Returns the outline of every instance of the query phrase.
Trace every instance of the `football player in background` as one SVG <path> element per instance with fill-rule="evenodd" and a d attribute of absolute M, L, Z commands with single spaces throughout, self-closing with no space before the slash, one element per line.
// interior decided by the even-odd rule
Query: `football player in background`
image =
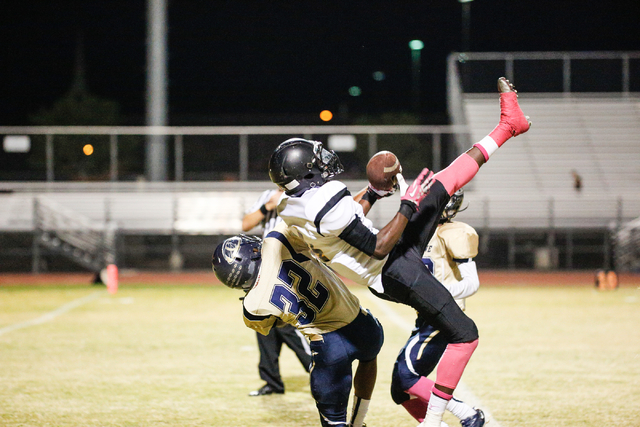
<path fill-rule="evenodd" d="M 440 427 L 445 409 L 478 342 L 478 332 L 475 323 L 464 314 L 451 295 L 431 274 L 422 262 L 422 255 L 436 227 L 442 211 L 452 195 L 470 181 L 493 153 L 509 139 L 529 130 L 531 123 L 519 107 L 515 87 L 503 77 L 498 80 L 501 114 L 499 123 L 489 134 L 435 176 L 425 168 L 408 189 L 400 173 L 396 177 L 403 188 L 399 212 L 379 232 L 365 216 L 377 199 L 391 193 L 371 188 L 359 202 L 355 201 L 343 183 L 330 180 L 344 170 L 336 153 L 324 148 L 320 142 L 294 138 L 281 143 L 271 156 L 269 170 L 271 180 L 285 192 L 278 205 L 278 213 L 289 226 L 295 228 L 318 258 L 343 277 L 368 287 L 378 297 L 412 306 L 430 323 L 437 327 L 446 338 L 448 345 L 439 365 L 424 424 L 428 427 Z"/>
<path fill-rule="evenodd" d="M 423 255 L 423 261 L 435 277 L 443 284 L 464 311 L 466 298 L 476 293 L 479 287 L 479 280 L 474 259 L 478 253 L 478 235 L 472 227 L 462 222 L 453 221 L 461 206 L 464 198 L 464 192 L 461 188 L 453 195 L 443 211 L 440 222 Z M 434 382 L 427 377 L 435 368 L 447 346 L 447 341 L 438 330 L 418 314 L 414 328 L 407 342 L 401 350 L 394 365 L 391 387 L 391 394 L 395 403 L 401 405 L 419 422 L 423 422 L 426 413 Z M 482 427 L 485 423 L 484 413 L 479 409 L 475 409 L 454 397 L 447 404 L 446 409 L 458 417 L 463 427 Z"/>
<path fill-rule="evenodd" d="M 243 301 L 244 322 L 249 327 L 265 335 L 283 322 L 293 325 L 309 339 L 312 352 L 312 368 L 310 376 L 310 386 L 323 427 L 362 427 L 374 387 L 377 374 L 377 356 L 383 343 L 383 328 L 369 311 L 362 308 L 356 296 L 351 293 L 339 277 L 310 253 L 307 244 L 282 222 L 261 241 L 256 237 L 238 236 L 227 239 L 215 249 L 212 262 L 214 272 L 220 281 L 231 288 L 243 289 L 247 293 Z M 347 406 L 353 381 L 354 392 L 353 407 L 349 423 L 347 425 Z M 353 360 L 359 360 L 355 375 L 351 375 Z"/>
<path fill-rule="evenodd" d="M 288 324 L 284 324 L 279 328 L 274 328 L 266 335 L 256 333 L 260 357 L 258 366 L 260 378 L 266 382 L 262 387 L 249 393 L 250 396 L 260 396 L 274 393 L 281 394 L 285 391 L 284 383 L 280 375 L 279 360 L 283 342 L 293 351 L 304 368 L 308 373 L 311 365 L 311 354 L 306 338 L 294 327 Z M 281 189 L 265 190 L 250 209 L 245 214 L 242 221 L 242 229 L 245 233 L 260 224 L 263 228 L 263 238 L 281 221 L 275 209 L 278 201 L 282 194 Z"/>

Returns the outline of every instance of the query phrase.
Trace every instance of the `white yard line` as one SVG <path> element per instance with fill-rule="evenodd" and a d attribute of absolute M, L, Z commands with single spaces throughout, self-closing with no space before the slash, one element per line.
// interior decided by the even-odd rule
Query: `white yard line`
<path fill-rule="evenodd" d="M 376 305 L 376 311 L 378 310 L 391 320 L 394 324 L 408 333 L 413 329 L 414 325 L 413 323 L 407 321 L 393 309 L 393 303 L 388 302 L 379 298 L 368 292 L 362 294 L 367 296 L 368 300 Z M 498 420 L 494 417 L 488 408 L 482 404 L 481 400 L 472 392 L 470 388 L 465 385 L 463 381 L 460 381 L 455 391 L 456 396 L 471 406 L 482 409 L 486 416 L 488 425 L 491 420 L 490 427 L 502 427 Z"/>
<path fill-rule="evenodd" d="M 81 298 L 72 301 L 61 306 L 55 310 L 45 314 L 37 318 L 27 321 L 7 326 L 3 328 L 0 328 L 0 335 L 20 329 L 45 323 L 50 321 L 62 314 L 63 314 L 75 308 L 95 299 L 105 293 L 101 290 Z"/>

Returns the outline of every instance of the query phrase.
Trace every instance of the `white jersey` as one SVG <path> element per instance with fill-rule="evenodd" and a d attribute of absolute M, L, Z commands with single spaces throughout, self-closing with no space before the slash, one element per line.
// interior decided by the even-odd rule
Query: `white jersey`
<path fill-rule="evenodd" d="M 477 232 L 470 226 L 464 223 L 452 221 L 439 224 L 423 255 L 423 260 L 430 269 L 435 277 L 445 286 L 464 310 L 464 298 L 472 295 L 478 290 L 479 282 L 475 265 L 472 259 L 477 256 L 479 241 Z"/>
<path fill-rule="evenodd" d="M 338 276 L 310 253 L 309 248 L 296 231 L 281 222 L 263 242 L 262 251 L 262 262 L 256 283 L 243 300 L 245 325 L 263 334 L 267 335 L 278 319 L 291 324 L 312 340 L 320 340 L 323 333 L 331 332 L 351 323 L 361 311 L 359 300 L 348 289 Z"/>
<path fill-rule="evenodd" d="M 378 230 L 374 228 L 371 221 L 365 217 L 362 206 L 354 200 L 343 183 L 338 181 L 331 181 L 320 187 L 308 190 L 299 197 L 284 196 L 280 201 L 277 209 L 280 216 L 286 224 L 298 231 L 317 257 L 342 276 L 357 283 L 382 291 L 381 273 L 387 257 L 381 260 L 373 258 L 340 238 L 339 236 L 357 217 L 372 233 L 377 234 Z"/>
<path fill-rule="evenodd" d="M 281 220 L 278 216 L 275 209 L 267 212 L 264 219 L 260 222 L 263 228 L 263 239 Z M 257 200 L 250 209 L 245 212 L 245 215 L 257 211 L 263 205 L 268 202 L 273 195 L 279 190 L 267 190 L 262 193 Z"/>

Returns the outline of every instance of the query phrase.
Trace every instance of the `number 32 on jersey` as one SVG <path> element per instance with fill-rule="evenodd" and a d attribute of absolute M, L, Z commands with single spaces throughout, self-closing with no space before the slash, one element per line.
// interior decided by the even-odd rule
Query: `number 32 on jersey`
<path fill-rule="evenodd" d="M 278 277 L 285 285 L 280 284 L 276 285 L 269 301 L 284 313 L 289 312 L 295 314 L 300 324 L 308 324 L 314 321 L 317 315 L 322 309 L 329 298 L 329 293 L 327 288 L 317 280 L 313 281 L 311 274 L 307 271 L 299 264 L 292 260 L 286 260 L 282 262 L 278 275 Z"/>

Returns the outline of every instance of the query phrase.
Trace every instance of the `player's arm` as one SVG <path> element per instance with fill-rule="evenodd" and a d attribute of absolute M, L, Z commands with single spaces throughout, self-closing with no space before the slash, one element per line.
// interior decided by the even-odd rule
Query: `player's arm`
<path fill-rule="evenodd" d="M 277 207 L 277 203 L 282 193 L 281 191 L 277 191 L 272 195 L 268 201 L 252 212 L 248 213 L 243 217 L 242 224 L 242 230 L 245 232 L 249 231 L 261 223 L 265 218 L 268 212 L 273 210 Z"/>
<path fill-rule="evenodd" d="M 359 203 L 362 207 L 365 216 L 368 214 L 371 208 L 376 201 L 382 199 L 380 198 L 388 197 L 395 193 L 396 189 L 388 190 L 379 190 L 375 188 L 370 184 L 355 195 L 354 200 Z M 408 186 L 404 183 L 404 179 L 402 178 L 402 174 L 398 174 L 396 179 L 401 183 L 400 188 L 403 184 L 405 188 L 401 188 L 401 194 L 404 194 L 404 192 Z"/>
<path fill-rule="evenodd" d="M 354 201 L 355 201 L 361 204 L 362 205 L 361 201 L 363 196 L 367 192 L 368 188 L 366 187 L 365 187 L 353 196 Z"/>
<path fill-rule="evenodd" d="M 403 203 L 400 210 L 390 222 L 381 230 L 377 234 L 365 225 L 354 207 L 353 198 L 344 199 L 322 219 L 322 231 L 317 230 L 321 233 L 332 233 L 347 243 L 368 255 L 377 259 L 382 259 L 388 254 L 399 239 L 407 224 L 410 216 L 415 210 Z M 351 218 L 350 222 L 346 223 L 347 219 Z"/>
<path fill-rule="evenodd" d="M 446 286 L 454 298 L 455 299 L 462 299 L 474 295 L 478 290 L 480 284 L 476 264 L 472 258 L 463 260 L 455 259 L 459 271 L 462 278 L 461 280 L 450 284 Z"/>
<path fill-rule="evenodd" d="M 389 254 L 400 238 L 406 227 L 411 216 L 417 211 L 419 203 L 425 196 L 429 179 L 432 175 L 429 170 L 425 168 L 415 181 L 408 188 L 401 198 L 401 205 L 399 210 L 390 222 L 386 225 L 376 234 L 372 232 L 356 217 L 350 225 L 338 236 L 343 240 L 367 254 L 377 259 L 382 259 Z M 367 191 L 363 197 L 366 198 Z"/>
<path fill-rule="evenodd" d="M 370 187 L 366 187 L 361 190 L 353 197 L 356 202 L 360 204 L 363 210 L 365 217 L 369 212 L 375 201 L 380 198 L 372 194 L 372 190 Z"/>
<path fill-rule="evenodd" d="M 470 227 L 459 223 L 458 227 L 464 227 L 461 229 L 455 229 L 443 232 L 446 248 L 455 263 L 462 278 L 460 281 L 454 282 L 447 287 L 455 299 L 460 299 L 468 297 L 474 294 L 478 291 L 480 284 L 476 264 L 473 259 L 478 253 L 478 234 Z"/>
<path fill-rule="evenodd" d="M 248 232 L 259 224 L 266 217 L 267 211 L 264 204 L 260 209 L 250 213 L 248 213 L 243 217 L 242 222 L 242 229 L 244 232 Z"/>
<path fill-rule="evenodd" d="M 376 244 L 374 252 L 372 256 L 377 259 L 381 259 L 388 255 L 400 238 L 408 223 L 408 219 L 413 212 L 407 216 L 407 213 L 411 211 L 408 209 L 403 210 L 403 205 L 401 209 L 387 225 L 380 230 L 376 236 Z"/>
<path fill-rule="evenodd" d="M 408 217 L 399 211 L 390 222 L 381 230 L 376 234 L 364 225 L 361 220 L 357 217 L 340 233 L 338 237 L 371 257 L 378 259 L 382 259 L 391 252 L 392 249 L 399 239 L 408 222 Z"/>

